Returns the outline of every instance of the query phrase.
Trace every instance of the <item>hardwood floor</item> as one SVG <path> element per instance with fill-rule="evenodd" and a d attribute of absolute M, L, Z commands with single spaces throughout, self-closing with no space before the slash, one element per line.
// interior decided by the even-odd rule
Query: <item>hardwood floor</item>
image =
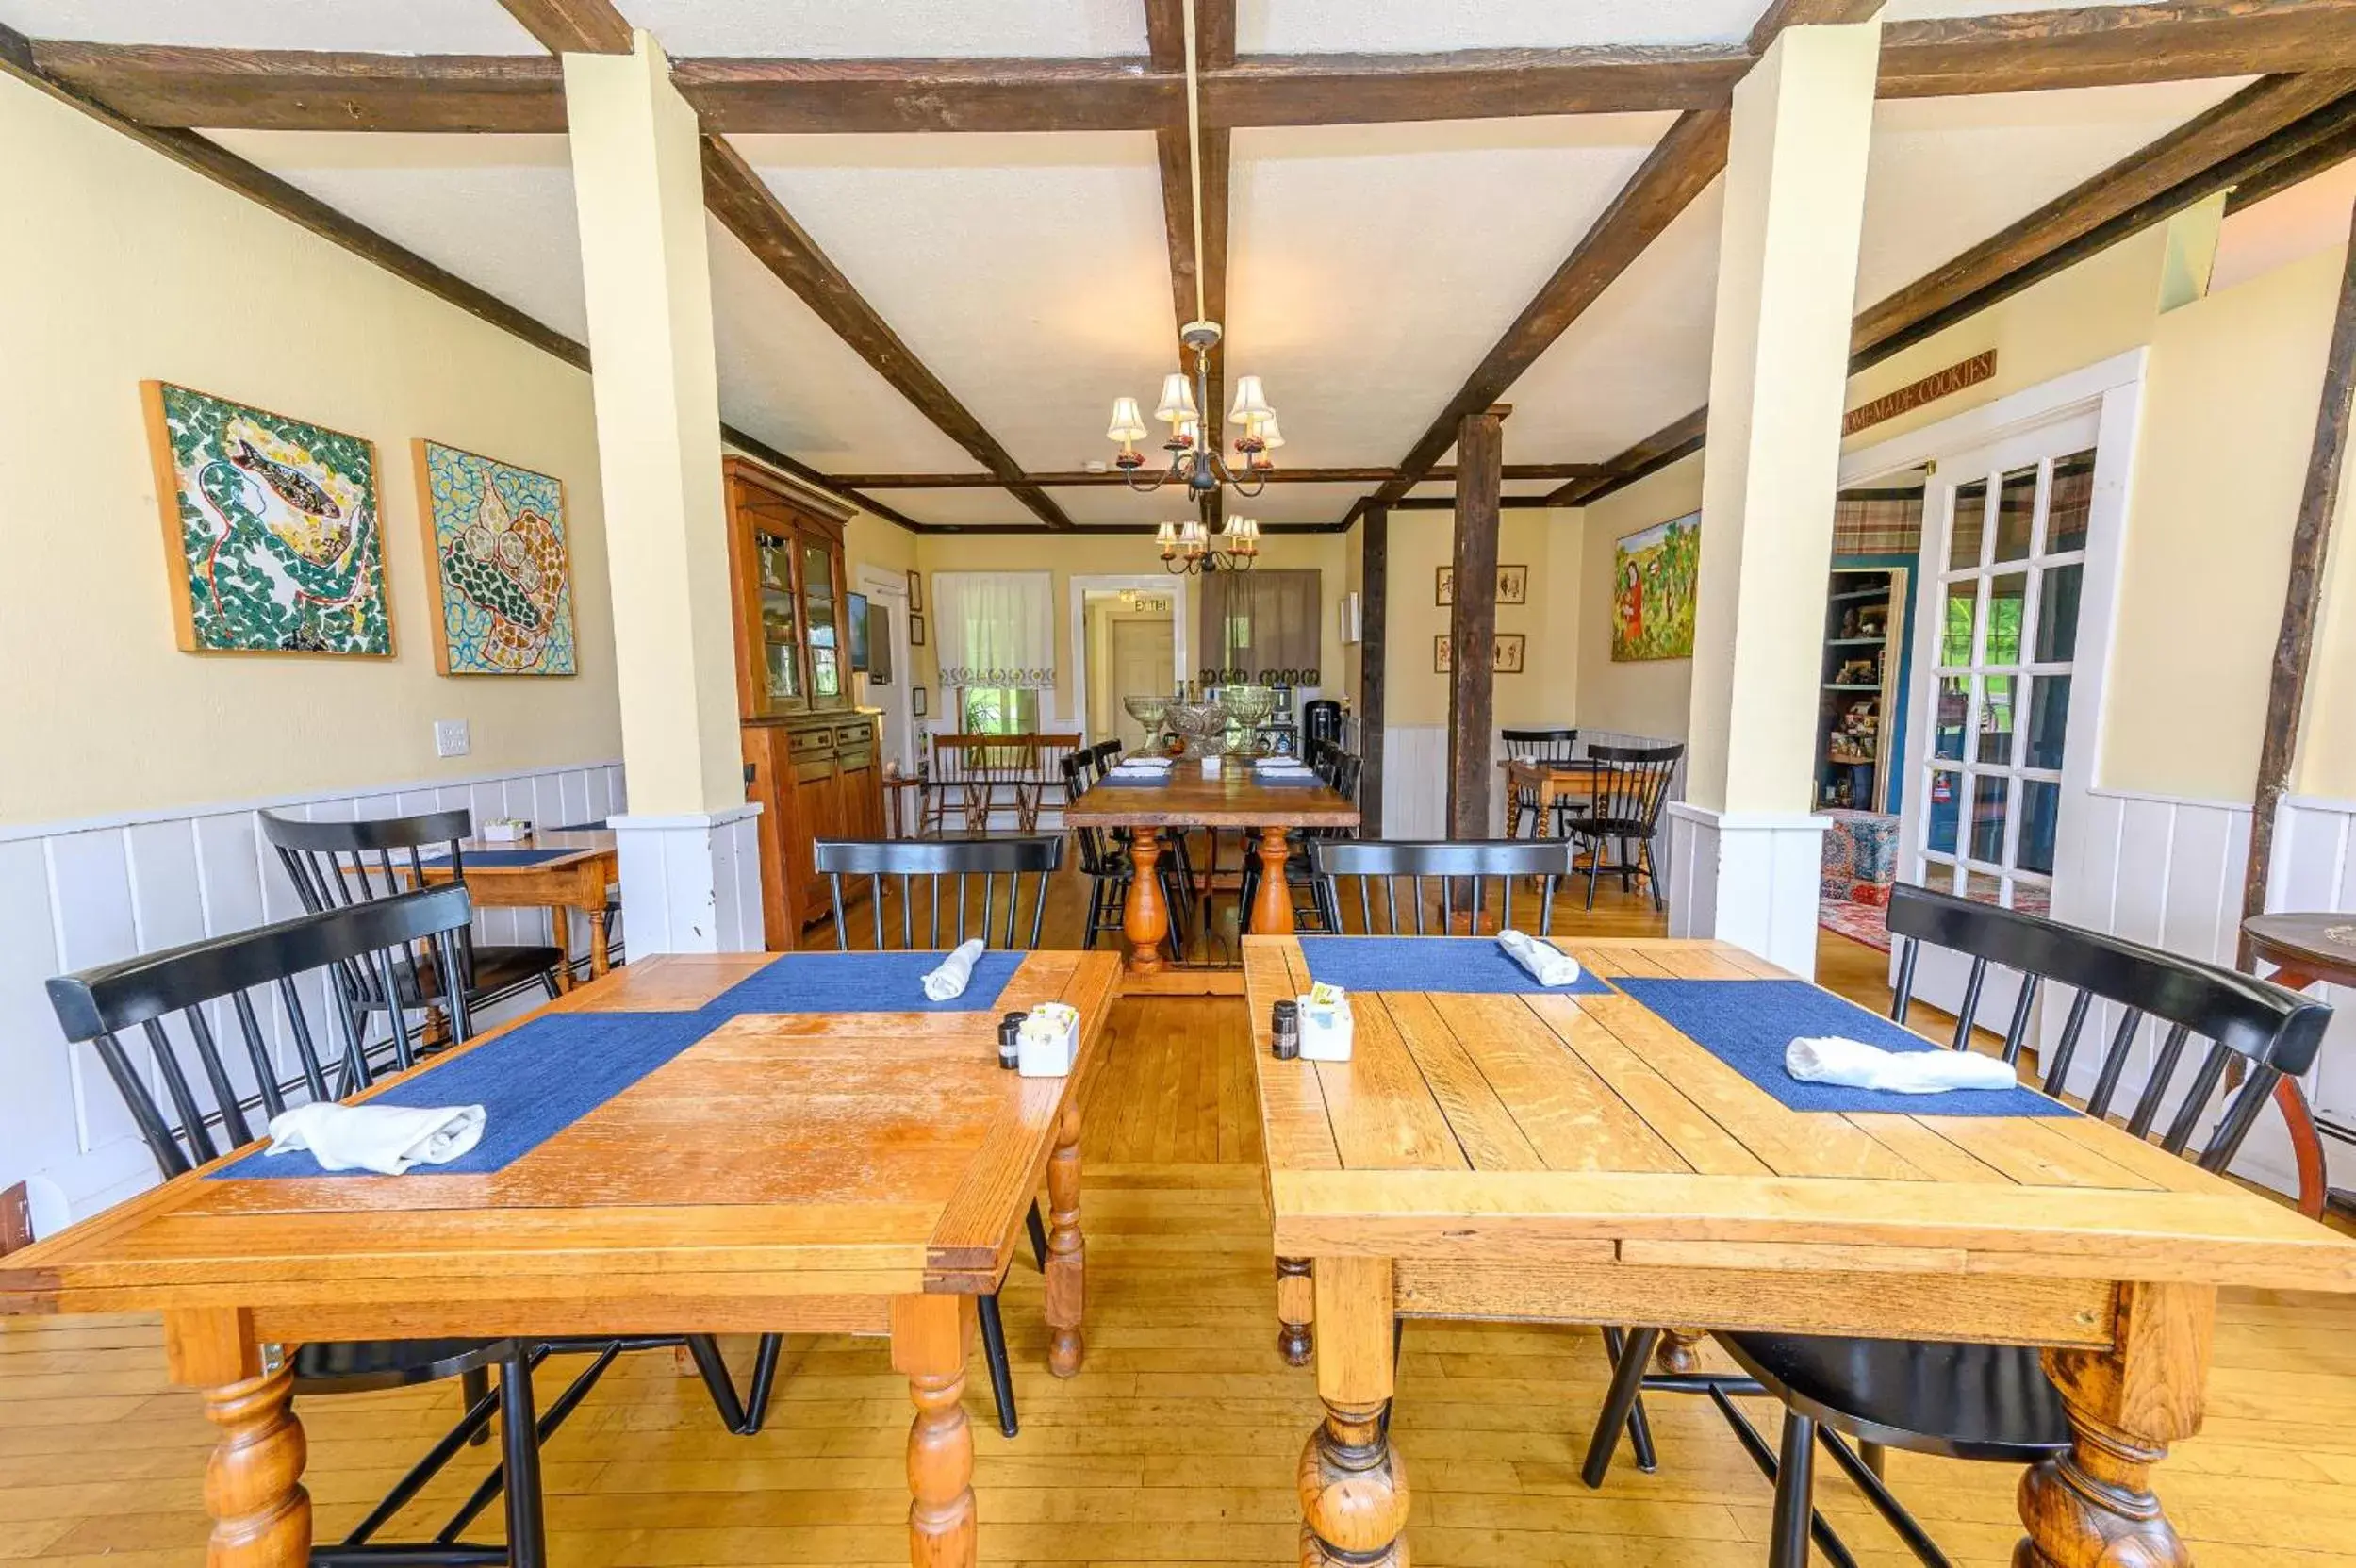
<path fill-rule="evenodd" d="M 1047 1376 L 1040 1276 L 1018 1261 L 1004 1297 L 1024 1430 L 1012 1442 L 997 1435 L 979 1365 L 969 1382 L 985 1562 L 1290 1563 L 1298 1554 L 1293 1466 L 1318 1410 L 1309 1373 L 1286 1369 L 1274 1351 L 1273 1280 L 1243 1003 L 1209 999 L 1123 1002 L 1083 1137 L 1090 1295 L 1087 1369 L 1069 1383 Z M 553 1560 L 563 1568 L 904 1562 L 906 1397 L 879 1341 L 795 1338 L 767 1432 L 748 1441 L 722 1432 L 698 1384 L 663 1354 L 626 1359 L 550 1445 L 544 1461 Z M 1576 1462 L 1603 1389 L 1604 1358 L 1591 1331 L 1412 1322 L 1407 1332 L 1393 1436 L 1412 1469 L 1414 1560 L 1479 1568 L 1559 1562 L 1701 1568 L 1764 1563 L 1771 1490 L 1701 1400 L 1655 1400 L 1663 1467 L 1648 1477 L 1623 1459 L 1602 1493 L 1579 1485 Z M 167 1387 L 153 1319 L 0 1322 L 0 1561 L 135 1568 L 202 1560 L 202 1469 L 211 1435 L 192 1395 Z M 2158 1488 L 2203 1568 L 2356 1566 L 2356 1299 L 2228 1293 L 2219 1317 L 2207 1428 L 2160 1468 Z M 353 1523 L 454 1412 L 454 1387 L 307 1403 L 311 1486 L 323 1533 Z M 1958 1562 L 2002 1562 L 2018 1536 L 2012 1470 L 1891 1455 L 1892 1481 Z M 1820 1477 L 1821 1503 L 1874 1568 L 1911 1561 L 1837 1474 Z M 1883 955 L 1828 934 L 1821 978 L 1870 1005 L 1886 1001 Z M 1564 916 L 1558 933 L 1656 933 L 1650 902 L 1603 892 L 1595 916 Z M 424 1534 L 483 1472 L 491 1450 L 472 1450 L 401 1523 Z M 1050 933 L 1076 932 L 1079 893 L 1067 877 L 1051 905 Z"/>

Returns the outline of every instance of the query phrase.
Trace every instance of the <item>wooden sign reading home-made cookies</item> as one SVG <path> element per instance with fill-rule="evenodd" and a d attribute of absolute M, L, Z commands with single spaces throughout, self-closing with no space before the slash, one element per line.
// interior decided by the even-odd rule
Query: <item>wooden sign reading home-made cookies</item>
<path fill-rule="evenodd" d="M 1946 368 L 1847 412 L 1841 424 L 1844 437 L 1992 378 L 1996 368 L 1996 351 L 1992 349 Z"/>

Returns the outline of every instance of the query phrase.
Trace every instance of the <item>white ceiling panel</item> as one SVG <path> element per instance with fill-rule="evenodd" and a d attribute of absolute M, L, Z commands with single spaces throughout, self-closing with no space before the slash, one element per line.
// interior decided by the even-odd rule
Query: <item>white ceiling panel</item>
<path fill-rule="evenodd" d="M 1103 435 L 1113 397 L 1126 394 L 1149 402 L 1177 353 L 1154 141 L 1146 132 L 1066 135 L 882 135 L 731 138 L 788 209 L 921 359 L 1026 469 L 1064 470 L 1113 455 Z"/>
<path fill-rule="evenodd" d="M 541 44 L 495 0 L 0 0 L 0 23 L 30 38 L 64 39 L 110 43 L 158 44 L 249 49 L 284 49 L 428 54 L 544 54 Z"/>
<path fill-rule="evenodd" d="M 1743 40 L 1765 8 L 1762 0 L 1239 0 L 1236 18 L 1240 52 L 1412 52 L 1490 47 L 1562 47 L 1613 43 L 1697 43 Z"/>
<path fill-rule="evenodd" d="M 1723 189 L 1716 181 L 1664 230 L 1663 234 L 1527 371 L 1506 396 L 1515 410 L 1503 429 L 1507 461 L 1604 461 L 1706 402 Z"/>
<path fill-rule="evenodd" d="M 1228 373 L 1260 373 L 1289 441 L 1282 458 L 1299 466 L 1352 466 L 1396 462 L 1592 223 L 1672 121 L 1666 114 L 1238 131 L 1234 140 Z"/>
<path fill-rule="evenodd" d="M 1339 522 L 1358 498 L 1375 488 L 1372 485 L 1310 482 L 1270 484 L 1258 497 L 1242 498 L 1229 494 L 1227 516 L 1255 518 L 1263 524 L 1322 524 Z"/>
<path fill-rule="evenodd" d="M 2228 216 L 2224 221 L 2210 285 L 2211 292 L 2221 291 L 2323 250 L 2342 246 L 2348 241 L 2351 203 L 2356 203 L 2356 162 L 2347 162 Z"/>
<path fill-rule="evenodd" d="M 586 325 L 573 188 L 567 139 L 560 135 L 458 135 L 249 131 L 213 131 L 205 134 L 231 151 L 567 336 L 585 340 Z"/>
<path fill-rule="evenodd" d="M 633 23 L 652 32 L 674 58 L 700 56 L 786 56 L 801 58 L 1087 57 L 1145 54 L 1145 8 L 1134 0 L 1004 0 L 985 7 L 960 0 L 624 0 L 618 7 Z"/>
<path fill-rule="evenodd" d="M 2211 107 L 2245 84 L 2242 78 L 1935 99 L 1883 100 L 1876 107 L 1857 294 L 1859 308 L 1874 304 Z"/>

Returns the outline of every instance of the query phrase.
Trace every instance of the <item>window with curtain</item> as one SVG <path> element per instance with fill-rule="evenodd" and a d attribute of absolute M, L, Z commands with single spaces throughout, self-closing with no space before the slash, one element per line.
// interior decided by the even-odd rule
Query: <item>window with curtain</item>
<path fill-rule="evenodd" d="M 1203 579 L 1199 603 L 1197 640 L 1206 667 L 1240 670 L 1249 677 L 1282 669 L 1304 670 L 1318 667 L 1321 656 L 1321 573 L 1315 569 L 1219 573 Z"/>
<path fill-rule="evenodd" d="M 1040 694 L 1055 685 L 1052 574 L 1042 572 L 935 572 L 932 578 L 940 683 L 956 694 L 953 710 L 967 734 L 1013 734 L 1033 732 L 1039 727 Z"/>

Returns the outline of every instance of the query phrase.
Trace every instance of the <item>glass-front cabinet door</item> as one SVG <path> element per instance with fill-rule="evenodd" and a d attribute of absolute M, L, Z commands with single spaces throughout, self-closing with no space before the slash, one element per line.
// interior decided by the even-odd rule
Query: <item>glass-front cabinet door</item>
<path fill-rule="evenodd" d="M 774 708 L 799 707 L 805 701 L 800 633 L 794 577 L 795 554 L 793 536 L 756 522 L 753 533 L 758 572 L 762 664 L 766 701 Z"/>
<path fill-rule="evenodd" d="M 851 693 L 844 627 L 842 524 L 770 484 L 766 473 L 732 462 L 728 467 L 731 565 L 734 582 L 740 704 L 745 718 L 777 718 L 848 705 Z"/>
<path fill-rule="evenodd" d="M 801 543 L 802 599 L 808 639 L 811 696 L 815 706 L 837 706 L 844 701 L 847 685 L 848 661 L 836 619 L 834 553 L 824 540 L 805 536 Z"/>

